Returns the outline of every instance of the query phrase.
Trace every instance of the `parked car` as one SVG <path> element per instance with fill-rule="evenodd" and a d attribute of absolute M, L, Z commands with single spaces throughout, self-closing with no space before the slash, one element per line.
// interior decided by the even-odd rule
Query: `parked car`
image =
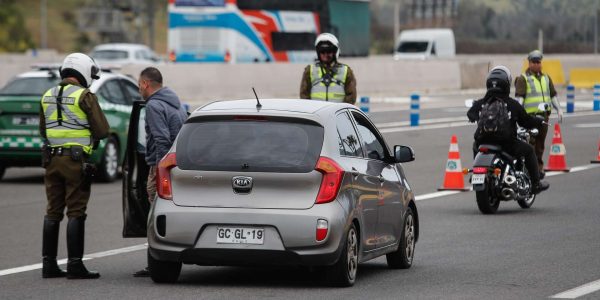
<path fill-rule="evenodd" d="M 209 104 L 193 112 L 180 131 L 174 145 L 158 165 L 158 198 L 149 206 L 146 191 L 147 166 L 144 161 L 144 102 L 135 102 L 131 117 L 123 179 L 124 237 L 148 237 L 148 266 L 154 282 L 175 282 L 180 274 L 182 263 L 204 265 L 294 265 L 323 267 L 329 281 L 336 286 L 350 286 L 354 284 L 359 263 L 384 255 L 390 268 L 408 268 L 413 264 L 414 250 L 419 234 L 419 219 L 413 193 L 400 163 L 415 160 L 412 148 L 396 145 L 391 153 L 383 137 L 368 117 L 353 105 L 318 101 L 273 99 L 259 101 L 263 106 L 257 106 L 257 100 L 226 101 Z"/>
<path fill-rule="evenodd" d="M 39 119 L 40 101 L 43 94 L 50 88 L 57 85 L 60 81 L 58 70 L 59 65 L 36 66 L 34 70 L 20 74 L 6 84 L 0 91 L 0 180 L 4 174 L 6 168 L 13 167 L 41 166 L 41 152 L 42 140 L 39 133 Z M 118 175 L 118 170 L 123 159 L 130 115 L 133 101 L 142 99 L 137 86 L 137 82 L 130 77 L 117 73 L 112 70 L 103 69 L 99 80 L 95 80 L 89 89 L 97 95 L 99 103 L 105 114 L 110 126 L 110 136 L 100 142 L 99 147 L 92 154 L 91 161 L 97 164 L 99 179 L 107 182 L 114 181 Z"/>
<path fill-rule="evenodd" d="M 142 44 L 116 43 L 111 43 L 109 44 L 102 44 L 94 47 L 90 54 L 100 66 L 110 64 L 146 64 L 148 65 L 162 62 L 159 56 L 147 46 Z"/>
<path fill-rule="evenodd" d="M 452 29 L 446 28 L 438 28 L 434 29 L 419 29 L 405 30 L 401 32 L 395 44 L 394 59 L 398 60 L 403 59 L 423 59 L 421 60 L 432 58 L 453 58 L 455 55 L 455 39 Z"/>

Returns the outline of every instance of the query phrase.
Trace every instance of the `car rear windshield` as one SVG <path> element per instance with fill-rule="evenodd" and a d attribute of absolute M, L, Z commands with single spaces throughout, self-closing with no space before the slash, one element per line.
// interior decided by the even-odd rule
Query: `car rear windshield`
<path fill-rule="evenodd" d="M 28 95 L 41 96 L 49 89 L 55 86 L 60 82 L 59 78 L 45 77 L 37 77 L 35 78 L 18 78 L 8 83 L 5 87 L 0 90 L 0 95 Z"/>
<path fill-rule="evenodd" d="M 402 42 L 399 46 L 397 51 L 399 52 L 408 53 L 418 53 L 427 51 L 428 43 L 429 42 Z"/>
<path fill-rule="evenodd" d="M 109 60 L 127 59 L 128 57 L 128 53 L 127 51 L 117 50 L 99 50 L 92 52 L 91 55 L 94 59 Z"/>
<path fill-rule="evenodd" d="M 313 170 L 321 151 L 323 140 L 323 127 L 311 121 L 302 119 L 276 118 L 253 120 L 246 117 L 235 118 L 227 119 L 217 118 L 205 119 L 192 119 L 182 127 L 176 146 L 177 164 L 179 168 L 186 170 L 260 172 L 306 173 Z"/>

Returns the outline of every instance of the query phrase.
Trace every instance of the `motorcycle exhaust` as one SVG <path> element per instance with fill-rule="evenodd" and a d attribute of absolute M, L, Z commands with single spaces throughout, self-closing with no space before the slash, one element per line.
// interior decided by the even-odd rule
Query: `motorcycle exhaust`
<path fill-rule="evenodd" d="M 516 182 L 517 181 L 515 176 L 509 175 L 507 175 L 504 180 L 505 183 L 513 188 Z"/>
<path fill-rule="evenodd" d="M 503 188 L 501 192 L 502 197 L 505 199 L 512 200 L 510 199 L 515 199 L 516 193 L 510 188 Z"/>

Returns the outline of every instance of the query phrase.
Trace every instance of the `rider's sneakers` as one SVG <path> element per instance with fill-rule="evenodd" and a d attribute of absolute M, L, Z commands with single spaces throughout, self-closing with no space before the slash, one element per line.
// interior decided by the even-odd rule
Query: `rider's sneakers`
<path fill-rule="evenodd" d="M 544 181 L 540 181 L 539 183 L 533 186 L 533 193 L 535 194 L 539 194 L 539 193 L 548 189 L 550 185 L 546 182 Z"/>

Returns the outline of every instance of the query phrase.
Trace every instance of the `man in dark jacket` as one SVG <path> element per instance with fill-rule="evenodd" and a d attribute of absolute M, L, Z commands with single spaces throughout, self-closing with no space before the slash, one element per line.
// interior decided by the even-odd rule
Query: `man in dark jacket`
<path fill-rule="evenodd" d="M 549 188 L 549 184 L 540 180 L 537 162 L 537 158 L 531 145 L 517 139 L 517 123 L 521 126 L 528 129 L 544 127 L 542 120 L 528 115 L 519 102 L 509 97 L 510 87 L 512 81 L 510 72 L 505 66 L 497 66 L 491 70 L 486 81 L 487 92 L 484 98 L 475 101 L 467 113 L 470 122 L 474 122 L 479 120 L 479 115 L 483 105 L 488 102 L 491 98 L 496 97 L 502 99 L 506 104 L 510 120 L 509 122 L 511 138 L 501 141 L 496 138 L 483 135 L 481 128 L 477 128 L 475 133 L 474 154 L 480 145 L 487 143 L 498 144 L 508 153 L 516 157 L 525 157 L 525 163 L 530 175 L 533 186 L 533 192 L 538 193 Z"/>
<path fill-rule="evenodd" d="M 141 96 L 146 100 L 145 119 L 146 143 L 146 149 L 145 160 L 149 167 L 149 171 L 147 183 L 148 201 L 153 202 L 156 197 L 156 177 L 157 165 L 162 158 L 167 154 L 173 144 L 178 133 L 187 118 L 187 112 L 181 103 L 177 95 L 168 87 L 163 87 L 163 79 L 159 70 L 153 67 L 148 67 L 141 72 L 138 84 Z M 147 268 L 134 274 L 136 277 L 149 276 Z"/>

